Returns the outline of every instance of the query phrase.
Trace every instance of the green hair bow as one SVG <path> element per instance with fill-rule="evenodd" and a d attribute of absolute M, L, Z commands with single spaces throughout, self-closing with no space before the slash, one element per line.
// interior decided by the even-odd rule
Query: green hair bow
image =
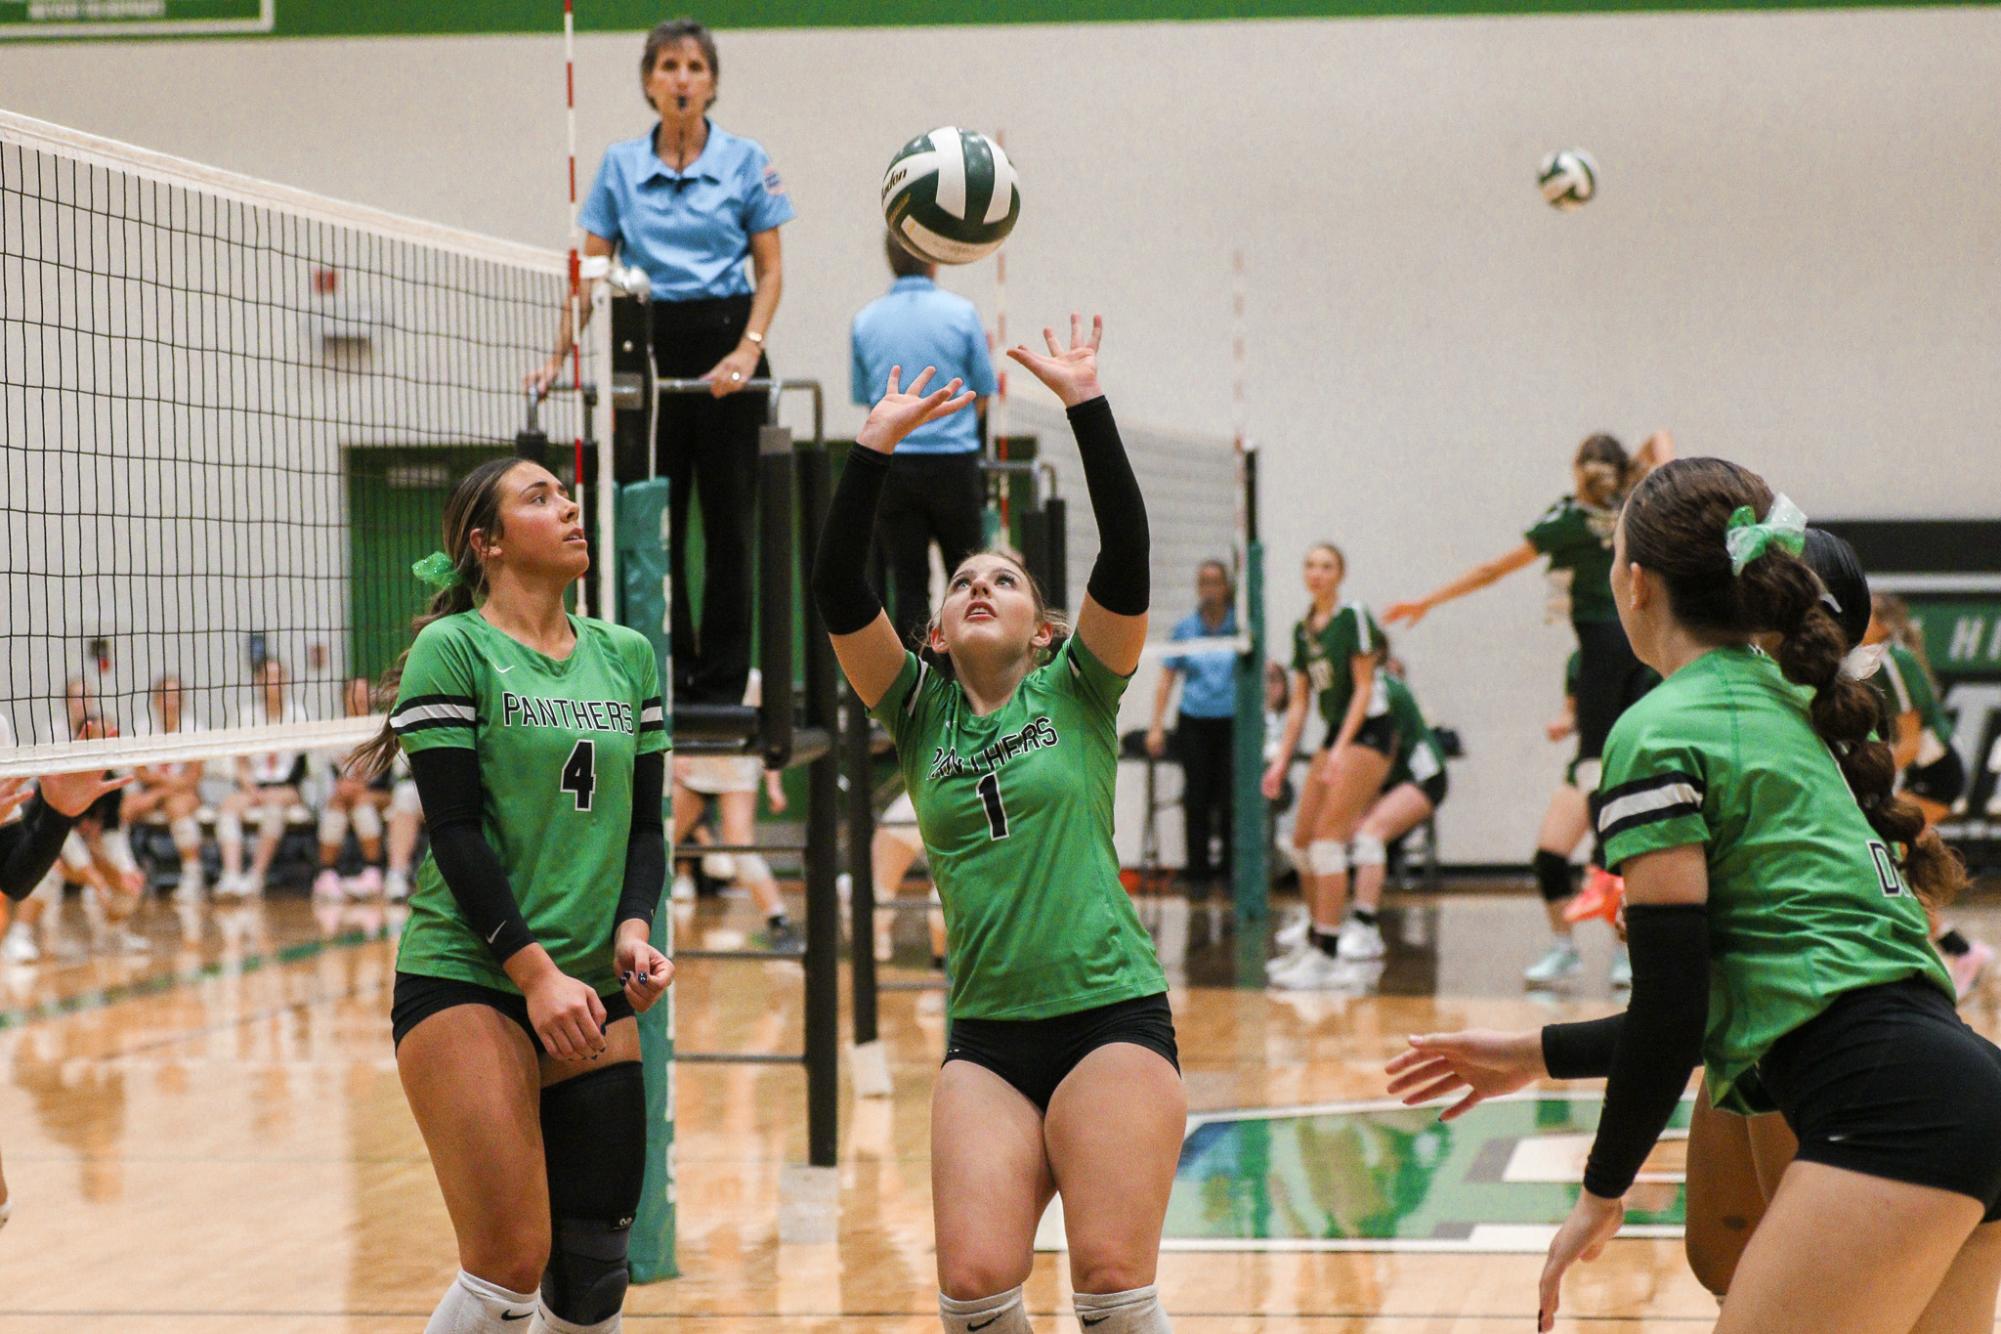
<path fill-rule="evenodd" d="M 1775 543 L 1795 556 L 1802 554 L 1805 543 L 1806 516 L 1787 496 L 1776 494 L 1763 521 L 1759 520 L 1750 506 L 1740 506 L 1732 513 L 1726 526 L 1725 545 L 1731 559 L 1733 575 L 1740 575 L 1748 564 L 1762 555 Z"/>
<path fill-rule="evenodd" d="M 444 551 L 436 551 L 411 565 L 412 574 L 423 582 L 441 591 L 450 589 L 463 582 L 454 563 Z"/>

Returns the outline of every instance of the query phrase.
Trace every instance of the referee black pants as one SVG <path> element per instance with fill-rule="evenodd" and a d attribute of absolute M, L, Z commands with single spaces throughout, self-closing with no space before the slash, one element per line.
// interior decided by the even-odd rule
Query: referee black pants
<path fill-rule="evenodd" d="M 672 652 L 677 694 L 693 702 L 736 704 L 742 701 L 749 673 L 755 562 L 757 452 L 759 431 L 767 419 L 767 399 L 763 393 L 741 392 L 718 400 L 704 395 L 666 395 L 660 401 L 656 430 L 657 470 L 670 481 L 672 614 Z M 655 304 L 652 308 L 655 364 L 662 378 L 694 378 L 706 373 L 738 344 L 747 324 L 752 298 L 747 296 Z M 699 494 L 703 533 L 703 572 L 698 629 L 694 613 L 696 598 L 685 568 L 690 496 Z M 761 357 L 755 374 L 769 376 L 768 362 Z"/>
<path fill-rule="evenodd" d="M 947 576 L 967 556 L 980 549 L 983 533 L 984 489 L 977 450 L 950 454 L 896 454 L 885 480 L 878 509 L 877 538 L 890 572 L 892 620 L 907 644 L 924 631 L 933 610 L 929 587 L 929 549 L 936 540 Z"/>
<path fill-rule="evenodd" d="M 1232 863 L 1233 719 L 1193 717 L 1183 713 L 1178 718 L 1175 737 L 1176 756 L 1184 772 L 1183 807 L 1187 847 L 1185 877 L 1191 886 L 1208 886 L 1228 873 Z M 1211 859 L 1212 838 L 1220 845 L 1220 858 Z"/>

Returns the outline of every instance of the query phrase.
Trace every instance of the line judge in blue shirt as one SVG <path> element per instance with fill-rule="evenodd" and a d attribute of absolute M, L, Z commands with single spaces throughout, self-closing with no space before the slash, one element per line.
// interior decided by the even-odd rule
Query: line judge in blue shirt
<path fill-rule="evenodd" d="M 974 412 L 960 412 L 920 426 L 899 444 L 882 492 L 876 536 L 890 568 L 894 624 L 907 641 L 922 633 L 930 615 L 929 548 L 935 539 L 947 573 L 982 546 L 984 487 L 980 468 L 986 401 L 997 389 L 981 318 L 971 302 L 936 286 L 936 266 L 912 254 L 885 232 L 885 253 L 895 279 L 889 292 L 863 308 L 853 319 L 851 334 L 851 393 L 854 404 L 874 406 L 893 366 L 904 366 L 906 378 L 928 364 L 937 367 L 937 384 L 960 378 L 977 397 Z"/>
<path fill-rule="evenodd" d="M 770 374 L 765 343 L 782 293 L 780 226 L 796 216 L 781 179 L 759 143 L 729 133 L 710 121 L 720 71 L 715 39 L 702 24 L 676 18 L 649 32 L 640 67 L 642 90 L 660 121 L 649 133 L 608 147 L 580 213 L 586 256 L 619 255 L 651 278 L 654 355 L 661 376 L 708 380 L 710 396 L 668 395 L 659 406 L 656 441 L 659 472 L 670 479 L 673 662 L 678 692 L 694 701 L 734 704 L 742 699 L 749 674 L 757 437 L 768 410 L 764 394 L 739 395 L 746 381 Z M 684 562 L 690 493 L 699 493 L 705 540 L 700 633 L 693 624 Z M 553 357 L 529 378 L 542 389 L 563 373 L 572 335 L 565 313 Z"/>
<path fill-rule="evenodd" d="M 1204 898 L 1231 866 L 1236 651 L 1229 649 L 1176 653 L 1164 657 L 1147 740 L 1148 753 L 1159 759 L 1169 752 L 1164 720 L 1176 680 L 1181 680 L 1180 708 L 1173 739 L 1173 752 L 1184 773 L 1183 805 L 1186 842 L 1185 882 L 1191 899 Z M 1222 561 L 1203 561 L 1197 572 L 1197 609 L 1174 625 L 1170 639 L 1180 641 L 1237 635 L 1232 577 Z"/>

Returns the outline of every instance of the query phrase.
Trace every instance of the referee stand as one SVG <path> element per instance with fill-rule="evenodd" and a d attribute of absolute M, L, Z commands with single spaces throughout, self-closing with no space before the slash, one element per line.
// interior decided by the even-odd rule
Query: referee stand
<path fill-rule="evenodd" d="M 639 1020 L 650 1124 L 647 1169 L 629 1257 L 635 1282 L 675 1278 L 674 1070 L 681 1064 L 802 1066 L 806 1075 L 807 1163 L 784 1166 L 778 1235 L 784 1244 L 834 1240 L 838 1136 L 839 901 L 837 883 L 841 822 L 835 662 L 814 608 L 795 591 L 810 586 L 810 565 L 830 493 L 821 386 L 811 380 L 753 379 L 740 392 L 767 395 L 770 421 L 758 434 L 758 660 L 765 686 L 761 708 L 673 701 L 669 482 L 654 473 L 653 430 L 661 397 L 710 393 L 705 381 L 664 379 L 653 374 L 647 302 L 607 298 L 602 284 L 595 299 L 602 304 L 588 332 L 602 339 L 614 373 L 592 470 L 615 477 L 615 563 L 601 588 L 616 588 L 618 621 L 646 634 L 655 647 L 670 715 L 672 755 L 757 755 L 768 768 L 803 766 L 808 770 L 804 844 L 805 950 L 673 948 L 673 912 L 657 914 L 653 942 L 682 967 L 784 962 L 801 966 L 805 1017 L 804 1050 L 772 1052 L 690 1051 L 676 1047 L 673 992 Z M 776 420 L 783 395 L 810 397 L 813 436 L 802 442 Z M 772 853 L 775 847 L 714 845 L 706 852 Z M 795 655 L 795 637 L 803 626 L 803 653 Z"/>

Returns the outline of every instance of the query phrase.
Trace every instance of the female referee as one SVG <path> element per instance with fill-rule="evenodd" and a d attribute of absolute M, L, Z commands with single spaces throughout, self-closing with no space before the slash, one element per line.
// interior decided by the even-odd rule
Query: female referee
<path fill-rule="evenodd" d="M 383 683 L 396 699 L 382 734 L 353 759 L 362 778 L 386 769 L 399 746 L 408 757 L 432 838 L 398 948 L 392 1022 L 399 1076 L 434 1166 L 457 1239 L 460 1273 L 429 1319 L 428 1334 L 512 1333 L 532 1314 L 550 1331 L 615 1331 L 627 1282 L 627 1234 L 639 1201 L 646 1130 L 635 1013 L 652 1006 L 672 978 L 672 963 L 647 943 L 666 874 L 662 806 L 666 736 L 656 658 L 643 636 L 622 627 L 565 614 L 563 594 L 590 566 L 577 509 L 553 474 L 533 463 L 505 458 L 482 464 L 456 485 L 445 506 L 445 550 L 418 564 L 419 575 L 438 587 L 412 645 Z"/>
<path fill-rule="evenodd" d="M 1384 620 L 1417 625 L 1430 610 L 1492 584 L 1542 558 L 1548 559 L 1550 579 L 1571 621 L 1579 643 L 1576 718 L 1578 749 L 1575 785 L 1586 792 L 1595 787 L 1605 739 L 1622 712 L 1651 688 L 1657 679 L 1635 656 L 1620 625 L 1609 585 L 1612 533 L 1619 503 L 1635 483 L 1674 455 L 1672 437 L 1660 430 L 1630 458 L 1615 437 L 1598 433 L 1584 439 L 1573 460 L 1574 491 L 1555 502 L 1524 534 L 1523 542 L 1416 600 L 1391 605 Z M 1547 954 L 1524 970 L 1524 981 L 1537 987 L 1574 977 L 1582 966 L 1561 908 L 1575 893 L 1569 859 L 1572 847 L 1561 845 L 1562 821 L 1546 817 L 1533 864 L 1539 891 L 1549 908 L 1553 937 Z M 1595 851 L 1591 865 L 1601 867 Z"/>
<path fill-rule="evenodd" d="M 1623 1219 L 1622 1199 L 1700 1057 L 1715 1106 L 1735 1112 L 1782 1111 L 1800 1146 L 1731 1281 L 1718 1331 L 1984 1331 L 1992 1327 L 2001 1272 L 2001 1178 L 2001 1052 L 1957 1019 L 1950 980 L 1930 945 L 1925 906 L 1949 902 L 1965 875 L 1913 804 L 1893 794 L 1894 760 L 1873 732 L 1880 714 L 1868 686 L 1842 671 L 1846 645 L 1821 583 L 1802 560 L 1804 518 L 1753 474 L 1717 459 L 1669 464 L 1637 487 L 1617 527 L 1613 579 L 1620 615 L 1637 651 L 1667 679 L 1613 729 L 1595 818 L 1610 863 L 1624 871 L 1635 975 L 1633 1002 L 1617 1024 L 1606 1101 L 1578 1205 L 1554 1241 L 1541 1283 L 1539 1329 L 1552 1328 L 1564 1271 L 1603 1248 Z M 1419 1062 L 1417 1099 L 1472 1086 L 1453 1114 L 1489 1093 L 1449 1056 Z"/>
<path fill-rule="evenodd" d="M 714 36 L 700 23 L 680 18 L 659 24 L 648 35 L 640 65 L 642 92 L 660 120 L 648 133 L 610 146 L 580 213 L 585 255 L 599 259 L 617 252 L 650 275 L 655 366 L 662 377 L 705 379 L 711 396 L 668 395 L 657 405 L 658 472 L 671 480 L 674 668 L 679 699 L 735 705 L 746 688 L 751 638 L 753 504 L 758 430 L 764 424 L 767 400 L 761 393 L 736 397 L 751 378 L 770 375 L 765 343 L 782 294 L 780 227 L 796 215 L 779 176 L 760 144 L 722 130 L 707 115 L 716 101 L 720 64 Z M 705 546 L 700 634 L 690 616 L 684 559 L 689 497 L 700 492 Z M 556 351 L 528 380 L 541 391 L 560 377 L 569 358 L 572 334 L 567 311 L 559 324 Z"/>
<path fill-rule="evenodd" d="M 1024 1334 L 1030 1327 L 1022 1302 L 1037 1221 L 1054 1193 L 1062 1193 L 1078 1321 L 1096 1334 L 1153 1334 L 1170 1329 L 1154 1288 L 1160 1233 L 1184 1129 L 1186 1103 L 1163 973 L 1119 877 L 1112 837 L 1118 702 L 1139 659 L 1147 622 L 1149 533 L 1143 501 L 1096 373 L 1101 321 L 1086 336 L 1074 315 L 1067 349 L 1047 329 L 1048 357 L 1015 347 L 1009 354 L 1054 391 L 1068 409 L 1102 542 L 1074 634 L 1063 637 L 1022 565 L 1000 552 L 975 553 L 953 571 L 923 659 L 907 651 L 862 574 L 877 501 L 896 443 L 919 424 L 970 404 L 958 381 L 926 396 L 929 368 L 900 393 L 898 370 L 861 431 L 839 484 L 814 568 L 815 597 L 852 688 L 891 732 L 948 918 L 951 1031 L 932 1106 L 933 1193 L 942 1326 L 948 1334 Z"/>
<path fill-rule="evenodd" d="M 1356 962 L 1381 955 L 1380 935 L 1370 944 L 1371 925 L 1344 913 L 1348 902 L 1348 843 L 1391 770 L 1396 743 L 1386 693 L 1377 682 L 1382 631 L 1364 605 L 1339 597 L 1347 566 L 1342 551 L 1329 541 L 1310 546 L 1301 571 L 1312 605 L 1294 628 L 1290 696 L 1281 744 L 1262 777 L 1261 791 L 1268 801 L 1277 799 L 1306 722 L 1310 698 L 1317 701 L 1326 730 L 1323 744 L 1310 765 L 1296 813 L 1293 836 L 1309 918 L 1306 931 L 1266 967 L 1272 986 L 1314 990 L 1339 985 L 1346 979 L 1340 961 Z"/>

